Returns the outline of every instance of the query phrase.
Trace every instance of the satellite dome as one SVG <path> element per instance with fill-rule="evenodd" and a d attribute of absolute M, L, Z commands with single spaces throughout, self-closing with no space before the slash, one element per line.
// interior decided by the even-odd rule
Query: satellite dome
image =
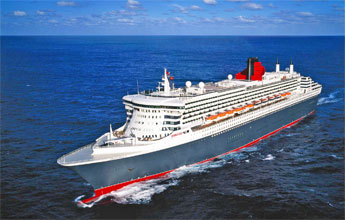
<path fill-rule="evenodd" d="M 186 83 L 185 84 L 187 88 L 190 88 L 192 84 L 191 81 L 186 81 Z"/>
<path fill-rule="evenodd" d="M 232 80 L 233 77 L 230 73 L 228 76 L 228 80 Z"/>
<path fill-rule="evenodd" d="M 200 82 L 199 84 L 199 88 L 203 89 L 205 85 L 203 82 Z"/>

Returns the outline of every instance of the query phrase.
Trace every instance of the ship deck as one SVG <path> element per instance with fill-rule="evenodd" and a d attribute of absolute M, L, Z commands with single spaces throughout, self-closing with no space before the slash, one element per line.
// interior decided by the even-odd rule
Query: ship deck
<path fill-rule="evenodd" d="M 117 159 L 125 157 L 139 153 L 141 151 L 121 152 L 116 152 L 117 147 L 113 147 L 114 151 L 113 153 L 101 154 L 94 155 L 92 154 L 93 152 L 92 148 L 95 143 L 92 143 L 77 149 L 59 158 L 57 162 L 61 165 L 66 166 L 73 166 L 79 164 L 87 164 L 87 162 L 95 162 L 106 161 L 112 159 Z"/>
<path fill-rule="evenodd" d="M 95 146 L 98 148 L 104 148 L 113 149 L 113 152 L 109 151 L 105 154 L 93 154 L 93 148 L 96 142 L 94 142 L 69 153 L 59 158 L 58 161 L 59 164 L 65 166 L 70 166 L 81 165 L 91 163 L 106 161 L 111 160 L 118 159 L 131 156 L 143 152 L 141 151 L 135 150 L 128 152 L 116 152 L 116 150 L 122 147 L 133 147 L 133 145 L 127 144 L 120 144 L 108 147 L 106 146 Z M 203 129 L 214 125 L 230 119 L 238 117 L 240 115 L 233 115 L 233 116 L 222 119 L 216 122 L 213 122 L 209 124 L 193 127 L 192 130 L 195 131 Z M 274 104 L 280 103 L 282 101 L 287 99 L 285 98 L 281 100 L 276 100 L 275 103 L 269 103 L 265 104 L 264 108 Z M 137 144 L 136 146 L 147 146 L 147 144 Z M 250 112 L 258 110 L 256 109 L 251 109 Z"/>

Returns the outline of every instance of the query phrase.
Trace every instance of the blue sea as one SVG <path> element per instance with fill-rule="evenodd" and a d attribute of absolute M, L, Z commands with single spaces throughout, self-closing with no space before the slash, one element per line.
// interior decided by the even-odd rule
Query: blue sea
<path fill-rule="evenodd" d="M 107 219 L 111 218 L 150 219 L 182 218 L 187 219 L 233 218 L 242 219 L 273 218 L 278 219 L 314 219 L 319 218 L 344 219 L 344 41 L 344 37 L 314 37 L 176 36 L 65 36 L 57 37 L 1 36 L 1 219 L 13 218 L 66 219 Z M 182 167 L 165 178 L 136 184 L 112 193 L 103 201 L 86 206 L 78 206 L 76 201 L 92 195 L 93 188 L 74 172 L 57 164 L 56 160 L 62 155 L 91 142 L 108 130 L 110 122 L 114 127 L 119 127 L 125 120 L 125 111 L 121 99 L 125 94 L 137 93 L 137 81 L 141 91 L 155 88 L 162 75 L 164 66 L 173 75 L 176 86 L 183 86 L 188 79 L 194 83 L 225 79 L 229 73 L 234 74 L 245 69 L 247 57 L 257 56 L 268 71 L 274 71 L 277 57 L 283 70 L 288 66 L 291 58 L 294 62 L 295 70 L 322 84 L 323 88 L 315 113 L 294 126 L 290 127 L 251 147 L 211 163 L 190 167 Z"/>

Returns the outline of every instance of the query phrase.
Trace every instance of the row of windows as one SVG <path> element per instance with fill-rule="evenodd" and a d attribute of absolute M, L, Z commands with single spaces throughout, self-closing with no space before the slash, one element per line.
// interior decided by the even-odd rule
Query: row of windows
<path fill-rule="evenodd" d="M 180 124 L 180 121 L 163 121 L 163 125 L 176 125 Z M 140 124 L 144 124 L 144 121 L 135 121 L 135 123 Z M 146 118 L 146 115 L 145 117 L 141 115 L 137 116 L 139 117 Z M 158 124 L 158 122 L 154 122 L 156 123 L 157 126 Z M 150 124 L 150 120 L 148 123 Z M 150 118 L 149 115 L 148 118 Z M 154 116 L 151 117 L 154 118 Z M 151 123 L 152 125 L 152 120 Z M 157 116 L 156 117 L 157 119 Z"/>
<path fill-rule="evenodd" d="M 161 110 L 157 110 L 145 109 L 141 108 L 141 109 L 134 107 L 134 111 L 135 110 L 139 112 L 154 113 L 159 113 L 161 112 L 175 114 L 181 114 L 177 111 Z M 131 111 L 132 113 L 132 110 Z"/>
<path fill-rule="evenodd" d="M 176 125 L 180 124 L 180 121 L 163 121 L 163 125 L 167 124 L 170 125 Z"/>
<path fill-rule="evenodd" d="M 244 96 L 239 95 L 235 96 L 231 94 L 230 95 L 218 96 L 217 97 L 223 97 L 222 99 L 216 100 L 215 99 L 216 97 L 210 98 L 214 100 L 213 101 L 206 103 L 200 103 L 199 105 L 191 107 L 190 109 L 196 108 L 198 107 L 205 106 L 210 104 L 214 104 L 214 102 L 225 101 L 227 102 L 232 101 L 236 101 L 244 98 L 248 98 L 252 97 L 256 95 L 261 95 L 261 94 L 272 90 L 272 88 L 279 88 L 280 84 L 285 84 L 285 86 L 291 85 L 293 84 L 297 84 L 297 80 L 293 80 L 291 83 L 291 81 L 287 83 L 286 82 L 282 83 L 279 83 L 272 86 L 269 86 L 262 90 L 262 89 L 260 90 L 256 89 L 249 92 L 251 93 L 242 93 L 248 95 Z M 197 111 L 198 110 L 194 110 L 194 111 L 187 111 L 183 114 L 186 114 Z M 236 98 L 238 99 L 230 99 L 232 98 Z M 188 110 L 188 108 L 185 109 Z M 238 96 L 239 98 L 237 98 Z M 252 93 L 253 92 L 255 93 Z"/>
<path fill-rule="evenodd" d="M 142 139 L 144 140 L 147 139 L 158 138 L 158 135 L 142 135 Z M 163 134 L 164 136 L 165 137 L 169 135 L 169 133 L 167 133 Z M 162 135 L 161 133 L 160 135 L 159 133 L 159 138 L 160 138 L 164 137 Z M 139 140 L 141 140 L 140 137 Z"/>
<path fill-rule="evenodd" d="M 182 128 L 178 127 L 162 127 L 162 129 L 160 130 L 165 131 L 172 131 L 179 130 Z M 139 131 L 139 132 L 144 131 L 144 132 L 147 131 L 153 131 L 153 129 L 145 129 L 133 127 L 131 129 Z"/>
<path fill-rule="evenodd" d="M 231 90 L 224 94 L 216 96 L 212 96 L 212 97 L 199 100 L 187 103 L 186 102 L 186 106 L 196 103 L 212 99 L 216 98 L 221 97 L 226 94 L 228 95 L 230 94 L 234 94 L 245 91 L 243 88 L 242 90 L 236 91 L 232 91 L 231 93 Z"/>
<path fill-rule="evenodd" d="M 171 131 L 179 130 L 182 128 L 178 127 L 162 127 L 162 131 L 166 131 L 170 130 Z"/>
<path fill-rule="evenodd" d="M 209 98 L 203 99 L 196 101 L 188 103 L 186 103 L 186 107 L 187 106 L 191 104 L 201 102 L 212 99 L 213 100 L 220 97 L 224 97 L 224 99 L 226 99 L 230 97 L 234 97 L 239 95 L 241 94 L 236 94 L 241 92 L 243 93 L 247 90 L 231 91 L 231 90 L 226 93 L 220 94 L 222 95 L 214 96 Z M 297 82 L 297 80 L 295 79 L 290 79 L 290 80 L 282 82 L 277 82 L 270 84 L 272 85 L 267 86 L 266 85 L 264 90 L 263 91 L 261 87 L 259 88 L 255 88 L 251 89 L 253 93 L 254 91 L 261 93 L 261 92 L 271 88 L 274 87 L 276 87 L 280 85 L 285 84 L 292 82 Z M 192 108 L 200 106 L 201 105 L 199 105 L 191 107 Z M 189 107 L 185 108 L 188 109 L 188 108 Z M 203 105 L 205 104 L 200 104 Z"/>
<path fill-rule="evenodd" d="M 188 108 L 186 108 L 187 111 L 192 109 L 195 108 L 206 105 L 211 103 L 215 103 L 213 102 L 218 101 L 233 97 L 235 97 L 235 94 L 241 92 L 245 93 L 245 90 L 241 90 L 243 91 L 234 92 L 236 93 L 232 93 L 228 94 L 230 93 L 223 94 L 216 96 L 215 96 L 205 99 L 198 101 L 192 102 L 194 103 L 199 102 L 199 105 L 192 106 Z M 223 97 L 223 99 L 220 99 L 218 100 L 216 99 L 221 97 Z M 209 102 L 203 103 L 208 100 L 212 100 Z M 242 94 L 237 94 L 237 96 L 241 95 Z"/>
<path fill-rule="evenodd" d="M 184 106 L 168 106 L 156 105 L 158 106 L 154 105 L 144 105 L 131 102 L 127 101 L 124 101 L 125 104 L 130 104 L 134 106 L 135 107 L 140 107 L 149 108 L 153 109 L 151 108 L 167 109 L 184 109 Z"/>
<path fill-rule="evenodd" d="M 217 106 L 214 106 L 208 110 L 207 107 L 202 109 L 198 109 L 188 113 L 188 114 L 201 111 L 206 112 L 210 112 L 214 110 L 221 109 L 226 107 L 230 107 L 232 105 L 237 104 L 250 100 L 255 100 L 251 97 L 253 97 L 250 93 L 248 96 L 242 97 L 239 98 L 233 101 L 229 102 L 229 100 L 224 101 L 226 102 L 217 103 Z M 286 87 L 280 88 L 282 87 L 275 88 L 267 91 L 260 95 L 264 96 L 270 95 L 273 93 L 285 91 L 292 89 L 296 86 L 295 84 L 297 83 L 290 83 L 285 86 Z M 186 119 L 194 117 L 196 117 L 191 115 L 191 116 L 183 118 Z M 276 89 L 275 91 L 273 90 Z"/>
<path fill-rule="evenodd" d="M 312 87 L 313 91 L 314 90 L 322 87 L 317 83 L 313 82 L 313 84 L 310 84 L 306 86 L 302 86 L 301 84 L 301 88 L 307 88 Z"/>
<path fill-rule="evenodd" d="M 229 105 L 224 105 L 219 108 L 218 109 L 221 109 L 220 111 L 224 111 L 228 109 L 224 107 L 229 107 L 233 104 L 227 104 Z M 197 120 L 196 118 L 195 120 L 191 120 L 184 122 L 184 124 L 187 123 Z M 211 111 L 206 112 L 208 111 L 204 111 L 210 115 L 210 114 L 214 108 L 212 108 Z M 191 118 L 194 118 L 196 116 L 191 116 L 185 119 Z M 217 110 L 217 108 L 216 109 L 214 110 Z"/>
<path fill-rule="evenodd" d="M 143 140 L 147 139 L 158 138 L 158 137 L 160 138 L 164 137 L 169 136 L 169 133 L 163 133 L 165 134 L 161 134 L 157 135 L 158 134 L 152 135 L 154 134 L 150 135 L 142 135 L 142 139 L 145 139 Z M 189 130 L 185 131 L 184 130 L 183 134 L 189 133 Z M 181 128 L 175 129 L 175 128 L 172 130 L 178 130 Z M 141 140 L 141 138 L 138 139 Z M 171 130 L 173 129 L 168 129 Z"/>
<path fill-rule="evenodd" d="M 164 114 L 164 118 L 167 119 L 178 119 L 182 116 L 178 115 L 180 116 L 165 115 Z"/>
<path fill-rule="evenodd" d="M 188 121 L 184 121 L 183 124 L 185 124 L 190 123 L 195 121 L 202 120 L 202 117 L 198 117 L 200 118 L 196 118 Z"/>
<path fill-rule="evenodd" d="M 217 124 L 208 128 L 205 129 L 204 132 L 208 132 L 204 135 L 207 136 L 212 134 L 212 137 L 223 133 L 248 123 L 251 121 L 256 120 L 260 118 L 265 117 L 265 115 L 261 115 L 260 117 L 257 117 L 257 113 L 255 112 L 249 114 L 252 115 L 246 122 L 239 123 L 239 119 L 238 121 L 233 121 L 236 119 L 230 119 L 229 121 L 219 124 Z M 268 113 L 271 114 L 273 113 L 281 110 L 278 109 Z M 236 127 L 229 128 L 232 126 L 233 126 L 236 125 Z M 234 138 L 238 137 L 236 135 L 232 137 Z M 214 133 L 214 132 L 220 132 L 215 134 Z M 245 116 L 244 114 L 243 116 Z"/>
<path fill-rule="evenodd" d="M 156 114 L 156 116 L 150 115 L 152 116 L 148 115 L 144 115 L 138 114 L 137 117 L 142 118 L 147 118 L 156 119 L 161 118 L 161 116 L 157 116 Z"/>
<path fill-rule="evenodd" d="M 250 116 L 247 121 L 241 123 L 239 120 L 230 119 L 229 121 L 218 124 L 215 125 L 208 128 L 205 128 L 205 130 L 203 130 L 204 136 L 207 136 L 212 135 L 212 137 L 213 137 L 226 132 L 235 128 L 241 126 L 250 122 L 251 121 L 256 120 L 263 117 L 266 117 L 265 114 L 258 117 L 257 113 L 255 112 L 251 112 L 253 113 L 249 113 Z M 287 103 L 282 106 L 272 111 L 267 114 L 272 114 L 275 112 L 280 111 L 282 107 L 285 108 L 291 105 Z M 238 138 L 239 137 L 237 136 L 241 134 L 235 134 L 237 135 L 232 136 L 230 139 Z M 302 100 L 300 101 L 293 104 L 296 104 L 300 102 L 304 100 Z M 245 117 L 245 115 L 244 115 L 241 117 Z M 236 126 L 237 127 L 232 127 L 232 126 Z M 219 133 L 214 133 L 217 132 Z"/>
<path fill-rule="evenodd" d="M 257 113 L 252 113 L 251 112 L 252 116 L 248 118 L 251 119 L 245 122 L 239 123 L 239 121 L 237 122 L 233 122 L 233 119 L 230 120 L 224 124 L 218 124 L 216 125 L 205 129 L 204 132 L 209 132 L 203 135 L 207 136 L 212 134 L 212 137 L 216 136 L 223 133 L 248 123 L 251 121 L 256 120 L 263 117 L 267 117 L 264 115 L 259 116 L 261 117 L 257 117 Z M 273 114 L 273 113 L 281 110 L 279 108 L 275 110 L 269 113 L 269 114 Z M 282 107 L 287 107 L 290 105 L 286 104 Z M 231 126 L 236 125 L 236 127 L 231 127 Z M 215 134 L 214 132 L 220 132 Z M 226 129 L 224 131 L 224 128 L 228 128 Z M 298 103 L 301 102 L 300 100 Z M 223 126 L 222 127 L 222 128 L 219 127 Z M 296 102 L 295 104 L 297 104 Z M 232 122 L 234 123 L 231 123 Z M 230 125 L 230 128 L 229 127 Z"/>

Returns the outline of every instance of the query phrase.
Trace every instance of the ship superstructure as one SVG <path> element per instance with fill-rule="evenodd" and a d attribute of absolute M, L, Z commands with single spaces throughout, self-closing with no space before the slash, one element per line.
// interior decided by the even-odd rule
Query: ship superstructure
<path fill-rule="evenodd" d="M 59 158 L 58 163 L 73 169 L 77 172 L 95 188 L 95 197 L 83 201 L 88 202 L 94 200 L 101 195 L 117 189 L 134 182 L 163 175 L 181 166 L 210 160 L 218 155 L 235 150 L 259 140 L 263 137 L 301 119 L 314 110 L 318 96 L 322 89 L 321 85 L 315 82 L 309 77 L 305 77 L 294 71 L 292 60 L 287 70 L 281 71 L 278 59 L 275 72 L 267 72 L 256 57 L 248 59 L 246 69 L 236 74 L 234 79 L 231 74 L 224 80 L 217 82 L 200 82 L 194 85 L 188 80 L 183 88 L 174 88 L 172 77 L 166 69 L 156 91 L 146 91 L 136 94 L 123 96 L 123 101 L 127 114 L 125 125 L 113 131 L 110 124 L 110 131 L 98 138 L 95 142 Z"/>

